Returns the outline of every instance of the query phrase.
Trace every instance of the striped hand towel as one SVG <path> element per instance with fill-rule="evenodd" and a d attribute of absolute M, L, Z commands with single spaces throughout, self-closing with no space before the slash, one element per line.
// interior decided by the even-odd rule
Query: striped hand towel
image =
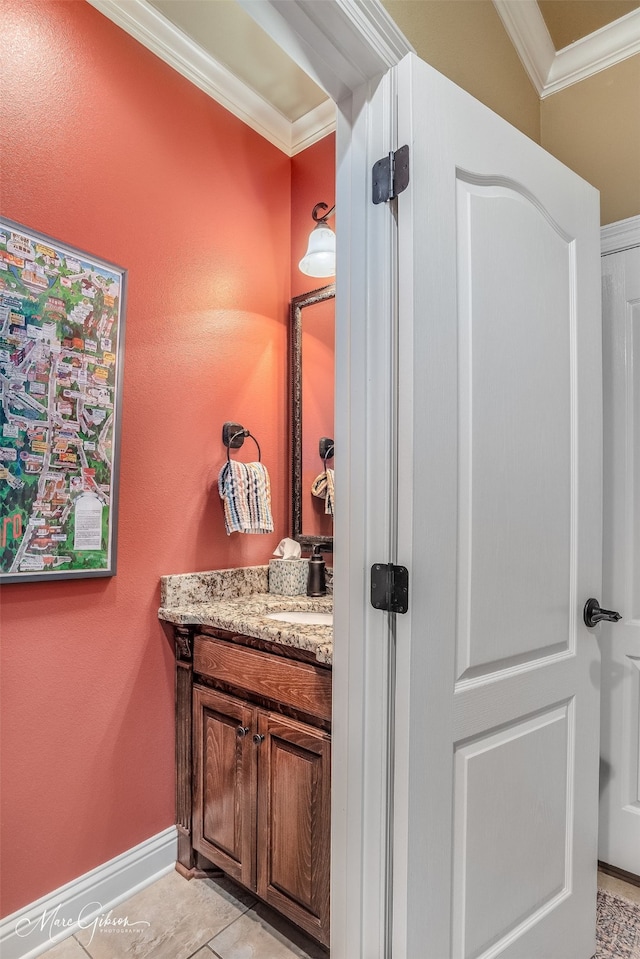
<path fill-rule="evenodd" d="M 321 473 L 314 481 L 311 488 L 312 494 L 320 498 L 325 498 L 325 514 L 334 515 L 334 473 L 333 469 L 327 468 L 325 472 Z"/>
<path fill-rule="evenodd" d="M 224 505 L 225 527 L 228 535 L 235 531 L 245 533 L 269 533 L 274 529 L 271 511 L 271 499 L 269 475 L 263 464 L 259 462 L 245 464 L 237 461 L 228 461 L 221 470 L 218 481 L 219 493 Z"/>

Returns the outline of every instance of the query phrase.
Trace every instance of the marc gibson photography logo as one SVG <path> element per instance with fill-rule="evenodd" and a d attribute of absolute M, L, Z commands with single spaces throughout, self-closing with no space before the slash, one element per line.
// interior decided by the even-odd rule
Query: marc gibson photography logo
<path fill-rule="evenodd" d="M 100 902 L 92 902 L 83 907 L 76 917 L 65 917 L 60 914 L 61 906 L 59 905 L 49 911 L 45 910 L 41 917 L 33 919 L 23 918 L 16 923 L 16 934 L 21 937 L 27 937 L 38 930 L 47 932 L 49 940 L 53 942 L 64 930 L 92 930 L 89 940 L 90 944 L 97 932 L 104 933 L 129 933 L 140 932 L 144 928 L 150 927 L 150 922 L 139 919 L 130 919 L 128 915 L 124 916 L 113 916 L 113 910 L 105 912 Z"/>

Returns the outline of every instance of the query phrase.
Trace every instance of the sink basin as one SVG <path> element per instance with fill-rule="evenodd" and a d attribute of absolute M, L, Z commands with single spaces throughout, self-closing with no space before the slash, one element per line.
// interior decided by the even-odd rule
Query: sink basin
<path fill-rule="evenodd" d="M 333 612 L 311 611 L 307 610 L 303 611 L 297 611 L 281 611 L 267 614 L 266 618 L 273 620 L 296 624 L 331 626 L 333 622 Z"/>

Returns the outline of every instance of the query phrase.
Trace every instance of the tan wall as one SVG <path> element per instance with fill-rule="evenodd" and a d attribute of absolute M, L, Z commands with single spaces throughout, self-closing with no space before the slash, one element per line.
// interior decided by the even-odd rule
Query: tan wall
<path fill-rule="evenodd" d="M 420 57 L 537 142 L 540 138 L 540 117 L 538 97 L 498 16 L 491 0 L 382 0 L 384 6 L 414 47 Z"/>
<path fill-rule="evenodd" d="M 609 223 L 640 214 L 640 54 L 544 99 L 541 104 L 541 142 L 543 147 L 601 191 L 601 223 Z"/>
<path fill-rule="evenodd" d="M 536 141 L 600 190 L 602 223 L 607 223 L 640 214 L 640 54 L 540 101 L 490 0 L 382 0 L 386 9 L 413 45 L 419 56 Z"/>

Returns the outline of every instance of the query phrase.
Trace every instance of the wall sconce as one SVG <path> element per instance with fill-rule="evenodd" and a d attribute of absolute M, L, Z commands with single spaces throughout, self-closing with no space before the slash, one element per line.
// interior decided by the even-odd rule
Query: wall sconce
<path fill-rule="evenodd" d="M 313 207 L 312 216 L 316 224 L 310 234 L 306 253 L 299 263 L 299 268 L 302 273 L 314 277 L 327 277 L 335 275 L 335 261 L 336 239 L 335 234 L 327 224 L 327 218 L 335 214 L 335 204 L 330 210 L 326 203 L 320 202 Z"/>

